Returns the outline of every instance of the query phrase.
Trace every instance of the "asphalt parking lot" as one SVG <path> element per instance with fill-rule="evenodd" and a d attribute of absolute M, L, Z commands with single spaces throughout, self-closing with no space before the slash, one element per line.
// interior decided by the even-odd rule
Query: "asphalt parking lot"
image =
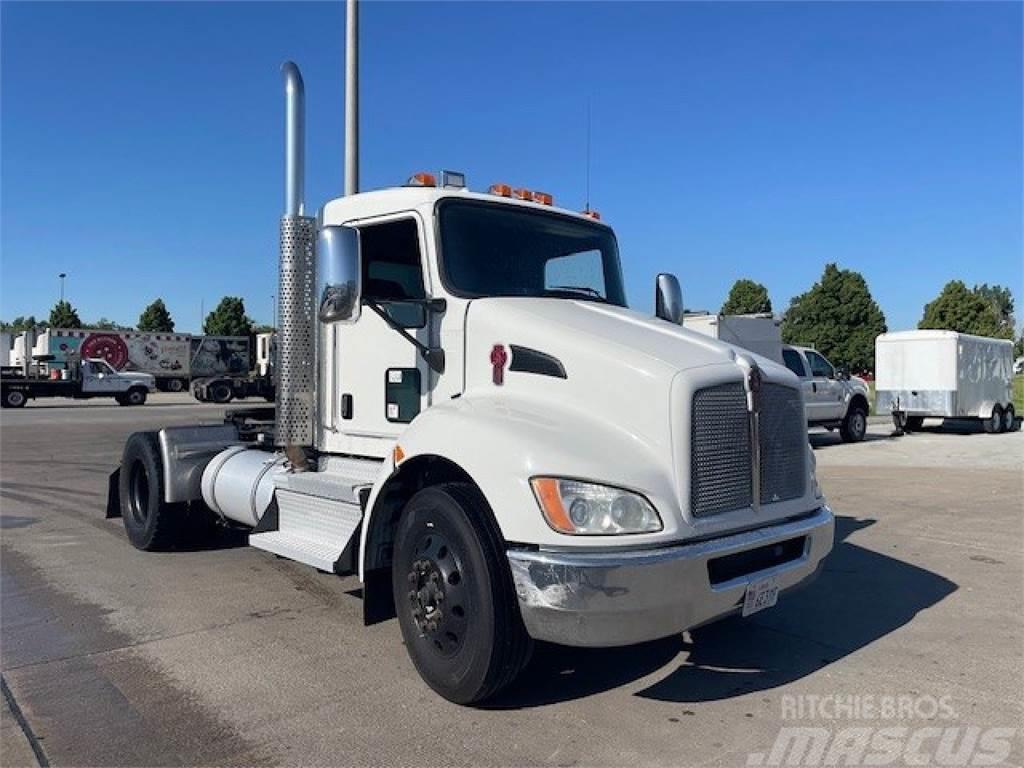
<path fill-rule="evenodd" d="M 817 582 L 748 620 L 734 619 L 640 647 L 582 652 L 543 646 L 516 687 L 486 709 L 464 709 L 443 701 L 421 684 L 404 651 L 395 621 L 363 628 L 358 580 L 337 578 L 244 546 L 244 539 L 226 538 L 203 550 L 157 554 L 137 552 L 127 542 L 120 521 L 103 519 L 106 484 L 127 435 L 134 430 L 220 419 L 224 407 L 197 405 L 185 396 L 160 395 L 139 409 L 100 404 L 31 406 L 0 415 L 0 522 L 2 529 L 2 671 L 5 702 L 0 731 L 0 763 L 70 765 L 319 764 L 344 765 L 729 765 L 772 765 L 780 729 L 795 725 L 825 728 L 830 735 L 894 724 L 860 709 L 798 717 L 793 704 L 828 697 L 861 703 L 901 697 L 914 703 L 897 722 L 915 732 L 956 728 L 960 740 L 972 729 L 1017 728 L 1024 719 L 1024 594 L 1024 433 L 986 435 L 962 429 L 934 429 L 894 439 L 886 422 L 873 420 L 867 442 L 847 446 L 825 431 L 812 434 L 821 482 L 837 516 L 837 545 Z M 1019 729 L 1008 733 L 1005 764 L 1020 765 L 1024 754 Z M 942 734 L 928 733 L 918 751 L 934 750 Z"/>

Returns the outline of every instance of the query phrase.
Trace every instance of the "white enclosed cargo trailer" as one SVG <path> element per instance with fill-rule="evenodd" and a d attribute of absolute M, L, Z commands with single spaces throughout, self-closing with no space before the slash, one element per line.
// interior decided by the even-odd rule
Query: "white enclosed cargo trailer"
<path fill-rule="evenodd" d="M 683 327 L 745 349 L 778 363 L 783 364 L 782 352 L 781 321 L 769 314 L 730 315 L 713 314 L 689 314 L 684 317 Z"/>
<path fill-rule="evenodd" d="M 876 339 L 876 413 L 891 412 L 898 428 L 909 429 L 919 428 L 924 418 L 979 418 L 989 433 L 1014 428 L 1015 414 L 1012 399 L 1012 341 L 976 336 L 943 330 L 917 330 L 881 334 Z"/>

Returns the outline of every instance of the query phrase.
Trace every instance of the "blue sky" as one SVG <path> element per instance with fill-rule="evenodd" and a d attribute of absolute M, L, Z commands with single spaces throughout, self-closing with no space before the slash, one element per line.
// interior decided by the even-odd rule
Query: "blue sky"
<path fill-rule="evenodd" d="M 460 169 L 477 190 L 499 180 L 552 192 L 558 204 L 577 209 L 585 202 L 585 111 L 592 102 L 592 205 L 617 229 L 631 305 L 651 310 L 654 273 L 667 269 L 680 274 L 688 307 L 717 309 L 736 277 L 765 282 L 778 310 L 818 279 L 827 260 L 863 272 L 892 329 L 914 327 L 925 304 L 948 279 L 1008 284 L 1024 316 L 1022 245 L 1022 5 L 1018 3 L 427 3 L 365 2 L 362 7 L 362 187 L 394 186 L 416 170 Z M 313 209 L 342 190 L 342 3 L 3 3 L 0 13 L 0 110 L 2 117 L 0 316 L 47 315 L 58 294 L 58 272 L 68 272 L 67 294 L 85 320 L 103 316 L 131 325 L 152 298 L 163 296 L 182 331 L 199 329 L 201 301 L 208 310 L 224 294 L 242 295 L 253 318 L 269 322 L 276 283 L 277 223 L 282 203 L 282 104 L 279 64 L 290 57 L 301 65 L 307 85 L 307 201 Z"/>

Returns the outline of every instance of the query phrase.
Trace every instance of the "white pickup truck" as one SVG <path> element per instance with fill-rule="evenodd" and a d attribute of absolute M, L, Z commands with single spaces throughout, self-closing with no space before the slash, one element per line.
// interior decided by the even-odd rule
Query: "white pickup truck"
<path fill-rule="evenodd" d="M 362 580 L 366 621 L 396 615 L 411 660 L 426 683 L 452 702 L 474 703 L 495 695 L 524 669 L 534 639 L 574 646 L 616 646 L 652 640 L 721 618 L 771 608 L 781 593 L 811 579 L 833 546 L 833 516 L 819 488 L 806 434 L 800 381 L 784 367 L 680 327 L 683 306 L 677 280 L 660 274 L 656 318 L 627 308 L 615 232 L 592 213 L 555 208 L 549 195 L 497 184 L 487 193 L 470 192 L 461 174 L 417 174 L 404 186 L 331 199 L 312 217 L 306 216 L 302 190 L 302 82 L 295 65 L 286 66 L 286 212 L 282 219 L 276 413 L 243 436 L 234 425 L 174 427 L 129 437 L 107 509 L 122 515 L 130 543 L 143 550 L 174 548 L 190 522 L 213 514 L 222 524 L 249 529 L 249 545 L 329 572 L 354 573 Z"/>
<path fill-rule="evenodd" d="M 844 442 L 859 442 L 865 438 L 869 408 L 869 390 L 866 382 L 862 379 L 837 370 L 823 355 L 811 348 L 783 345 L 782 354 L 785 365 L 799 377 L 803 391 L 808 426 L 819 426 L 832 430 L 838 428 Z"/>
<path fill-rule="evenodd" d="M 83 399 L 109 397 L 126 406 L 145 404 L 149 393 L 156 390 L 156 378 L 149 374 L 137 372 L 121 372 L 114 369 L 105 360 L 96 358 L 71 363 L 60 378 L 53 378 L 28 371 L 6 368 L 0 379 L 0 403 L 5 408 L 22 408 L 30 399 L 58 397 L 76 399 Z"/>

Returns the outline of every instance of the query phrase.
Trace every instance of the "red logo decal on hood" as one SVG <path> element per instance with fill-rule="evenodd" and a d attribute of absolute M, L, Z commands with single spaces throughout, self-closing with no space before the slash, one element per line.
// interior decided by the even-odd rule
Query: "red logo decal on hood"
<path fill-rule="evenodd" d="M 492 378 L 494 384 L 499 386 L 503 384 L 504 378 L 504 368 L 508 360 L 508 355 L 503 345 L 499 344 L 495 344 L 492 349 L 490 355 L 490 361 L 493 367 Z"/>

